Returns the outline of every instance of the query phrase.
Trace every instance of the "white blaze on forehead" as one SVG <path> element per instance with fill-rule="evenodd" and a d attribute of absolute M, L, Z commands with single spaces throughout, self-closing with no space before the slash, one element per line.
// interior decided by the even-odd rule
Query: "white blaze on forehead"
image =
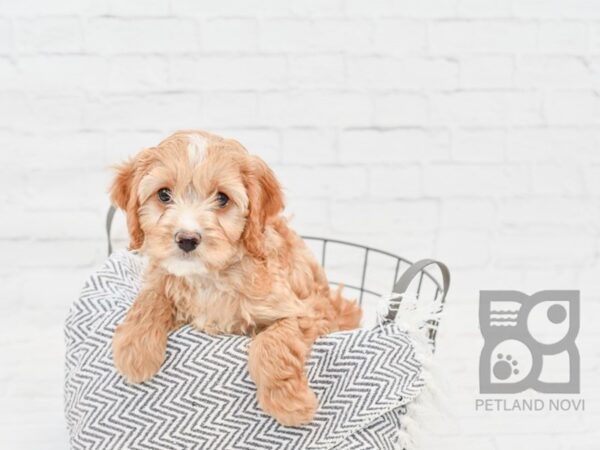
<path fill-rule="evenodd" d="M 198 134 L 188 134 L 188 151 L 190 164 L 193 166 L 199 163 L 203 158 L 205 154 L 207 146 L 208 141 L 205 137 Z"/>

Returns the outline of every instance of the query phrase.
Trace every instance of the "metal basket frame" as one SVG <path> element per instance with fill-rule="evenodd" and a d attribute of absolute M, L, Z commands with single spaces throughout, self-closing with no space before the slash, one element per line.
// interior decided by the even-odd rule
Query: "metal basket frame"
<path fill-rule="evenodd" d="M 310 236 L 301 236 L 303 240 L 321 242 L 322 246 L 320 262 L 322 267 L 326 267 L 327 244 L 331 243 L 336 244 L 353 247 L 359 249 L 363 249 L 364 253 L 362 265 L 362 273 L 360 286 L 351 285 L 347 283 L 329 280 L 329 283 L 337 286 L 342 285 L 346 287 L 358 290 L 360 294 L 358 301 L 362 306 L 362 300 L 365 292 L 379 297 L 385 294 L 382 292 L 376 292 L 369 289 L 365 288 L 366 275 L 369 255 L 374 253 L 390 257 L 396 261 L 394 280 L 391 287 L 391 291 L 393 292 L 400 273 L 400 268 L 402 264 L 410 266 L 414 263 L 399 256 L 386 251 L 352 242 L 335 239 Z M 421 293 L 423 278 L 426 277 L 432 281 L 436 287 L 436 292 L 434 298 L 436 301 L 442 289 L 442 285 L 432 274 L 425 270 L 420 272 L 417 290 L 417 296 Z"/>
<path fill-rule="evenodd" d="M 336 286 L 343 286 L 359 291 L 358 303 L 362 306 L 363 295 L 366 293 L 381 297 L 385 292 L 378 292 L 365 288 L 367 269 L 370 254 L 380 254 L 395 260 L 395 268 L 393 282 L 390 292 L 394 295 L 390 302 L 388 312 L 385 319 L 391 322 L 395 320 L 402 297 L 415 279 L 417 279 L 416 298 L 420 298 L 424 279 L 431 281 L 435 287 L 433 302 L 436 307 L 436 312 L 442 313 L 445 303 L 446 295 L 449 288 L 450 278 L 449 271 L 444 264 L 434 260 L 427 259 L 414 262 L 392 253 L 376 248 L 342 240 L 312 236 L 301 236 L 305 241 L 321 242 L 320 262 L 322 267 L 326 270 L 327 245 L 331 243 L 364 250 L 362 263 L 360 287 L 328 278 L 329 283 Z M 428 336 L 434 349 L 439 325 L 439 319 L 428 321 Z M 431 265 L 437 265 L 441 273 L 441 281 L 425 268 Z M 402 264 L 408 266 L 404 271 L 400 271 Z"/>

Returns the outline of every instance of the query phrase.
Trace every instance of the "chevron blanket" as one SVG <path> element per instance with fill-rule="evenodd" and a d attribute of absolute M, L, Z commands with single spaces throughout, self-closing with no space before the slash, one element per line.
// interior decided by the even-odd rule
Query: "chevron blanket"
<path fill-rule="evenodd" d="M 72 449 L 293 449 L 398 449 L 404 411 L 422 388 L 421 366 L 416 358 L 414 345 L 409 336 L 395 325 L 337 333 L 320 338 L 315 345 L 307 369 L 310 385 L 319 398 L 320 407 L 312 424 L 302 427 L 283 427 L 260 410 L 255 399 L 255 387 L 246 368 L 248 338 L 241 336 L 210 336 L 186 326 L 170 334 L 166 359 L 159 373 L 148 382 L 138 385 L 128 385 L 114 369 L 111 354 L 111 341 L 116 325 L 121 321 L 140 288 L 143 263 L 140 257 L 128 252 L 120 252 L 112 255 L 101 268 L 88 279 L 79 298 L 72 307 L 66 322 L 66 351 L 65 410 Z"/>

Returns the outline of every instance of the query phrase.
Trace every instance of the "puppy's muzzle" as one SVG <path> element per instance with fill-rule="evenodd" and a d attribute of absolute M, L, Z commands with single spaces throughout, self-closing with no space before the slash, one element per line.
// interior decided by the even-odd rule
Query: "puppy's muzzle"
<path fill-rule="evenodd" d="M 188 253 L 192 251 L 197 248 L 200 242 L 201 238 L 200 234 L 195 232 L 180 231 L 175 234 L 175 241 L 180 249 Z"/>

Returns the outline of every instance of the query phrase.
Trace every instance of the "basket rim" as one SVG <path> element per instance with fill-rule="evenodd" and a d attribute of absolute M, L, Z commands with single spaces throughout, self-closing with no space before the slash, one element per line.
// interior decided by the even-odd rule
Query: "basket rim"
<path fill-rule="evenodd" d="M 399 262 L 407 264 L 411 266 L 414 262 L 391 252 L 377 248 L 339 239 L 322 237 L 309 235 L 301 235 L 301 238 L 306 240 L 319 241 L 323 242 L 325 244 L 330 243 L 346 245 L 365 250 L 367 255 L 369 252 L 373 252 L 394 258 Z M 441 291 L 443 289 L 442 286 L 436 277 L 431 274 L 428 270 L 424 269 L 420 271 Z M 371 294 L 381 295 L 368 290 L 363 287 L 354 287 L 356 289 L 360 289 Z M 396 273 L 394 282 L 398 280 L 398 273 Z M 366 259 L 364 263 L 366 269 Z M 332 282 L 336 285 L 340 283 Z M 352 288 L 353 286 L 345 285 Z"/>

